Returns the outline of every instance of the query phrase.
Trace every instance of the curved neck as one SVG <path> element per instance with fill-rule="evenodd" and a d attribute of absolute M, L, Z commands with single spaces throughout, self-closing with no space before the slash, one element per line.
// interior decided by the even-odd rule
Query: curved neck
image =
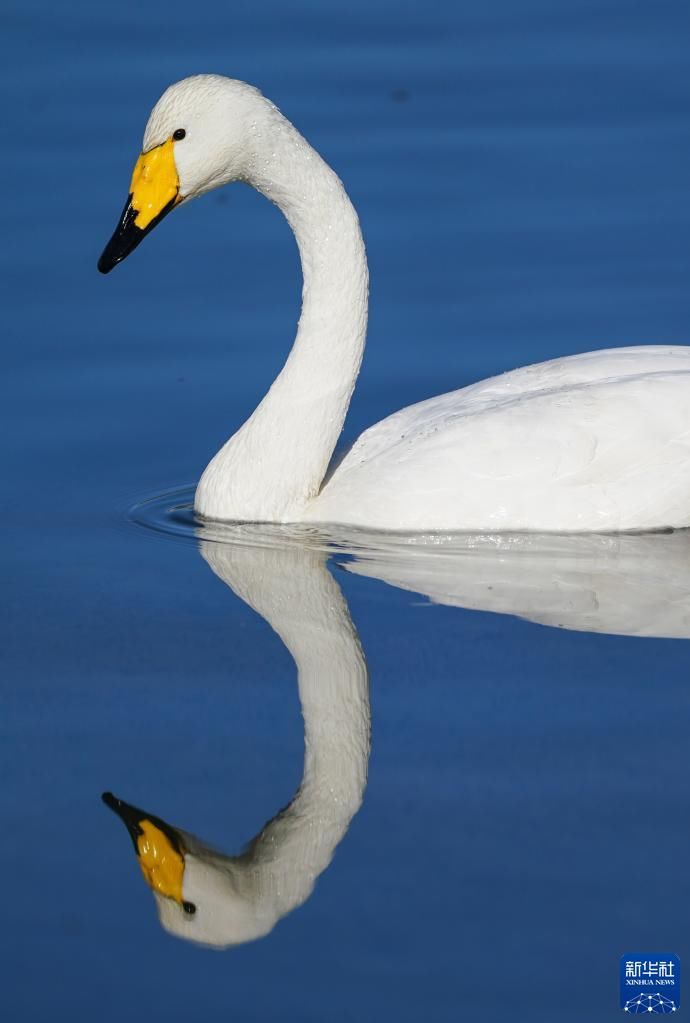
<path fill-rule="evenodd" d="M 241 939 L 235 931 L 233 940 L 246 940 L 251 933 L 266 933 L 276 921 L 307 899 L 318 876 L 326 869 L 361 804 L 366 783 L 370 743 L 369 671 L 342 592 L 326 567 L 324 553 L 302 547 L 264 549 L 205 542 L 200 550 L 213 571 L 246 603 L 265 619 L 285 645 L 296 663 L 305 737 L 304 771 L 300 787 L 290 804 L 264 827 L 240 857 L 214 856 L 215 865 L 230 878 L 235 900 L 240 898 L 248 909 L 251 922 Z"/>
<path fill-rule="evenodd" d="M 281 623 L 267 618 L 295 659 L 304 728 L 305 753 L 302 781 L 292 802 L 263 828 L 240 859 L 242 887 L 254 899 L 257 910 L 277 919 L 307 900 L 319 875 L 327 868 L 361 804 L 367 777 L 370 731 L 367 666 L 341 591 L 322 562 L 306 582 L 312 591 L 306 600 L 314 617 L 306 621 L 293 606 Z"/>
<path fill-rule="evenodd" d="M 367 321 L 368 275 L 364 245 L 356 213 L 336 175 L 282 115 L 268 104 L 265 118 L 253 123 L 254 137 L 246 180 L 280 208 L 295 233 L 303 274 L 303 303 L 296 339 L 286 364 L 255 412 L 212 460 L 199 482 L 195 502 L 197 512 L 209 518 L 261 521 L 289 521 L 318 493 L 342 427 L 362 359 Z"/>

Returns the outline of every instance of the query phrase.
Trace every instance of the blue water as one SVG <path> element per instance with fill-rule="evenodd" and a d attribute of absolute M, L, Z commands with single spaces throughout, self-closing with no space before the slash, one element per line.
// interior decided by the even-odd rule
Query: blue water
<path fill-rule="evenodd" d="M 293 662 L 275 632 L 210 571 L 193 539 L 178 542 L 129 521 L 128 510 L 137 499 L 193 482 L 217 447 L 251 412 L 285 358 L 298 312 L 300 279 L 296 248 L 276 209 L 244 187 L 225 190 L 171 216 L 122 267 L 105 279 L 94 266 L 120 211 L 149 109 L 167 83 L 193 72 L 214 71 L 250 80 L 275 101 L 340 173 L 360 213 L 371 263 L 372 305 L 367 355 L 346 427 L 346 439 L 398 407 L 520 364 L 607 345 L 690 342 L 690 80 L 687 63 L 690 11 L 678 0 L 543 0 L 428 3 L 127 2 L 17 0 L 4 5 L 2 216 L 4 479 L 3 705 L 0 785 L 3 1017 L 17 1021 L 127 1017 L 311 1021 L 608 1020 L 617 1014 L 617 960 L 630 949 L 669 950 L 688 962 L 690 647 L 684 639 L 640 638 L 593 632 L 610 569 L 579 568 L 576 554 L 542 602 L 554 607 L 549 626 L 525 619 L 520 566 L 499 572 L 503 615 L 490 612 L 495 595 L 451 607 L 351 570 L 352 556 L 340 550 L 329 561 L 362 641 L 371 679 L 372 747 L 364 802 L 311 896 L 261 940 L 216 954 L 163 933 L 125 831 L 99 800 L 106 788 L 227 852 L 236 852 L 291 798 L 301 778 L 304 741 Z M 675 573 L 669 608 L 687 599 L 686 547 L 652 556 L 652 583 L 630 572 L 611 604 L 636 596 L 642 626 L 656 613 L 643 597 Z M 496 566 L 471 557 L 462 562 L 471 590 Z"/>

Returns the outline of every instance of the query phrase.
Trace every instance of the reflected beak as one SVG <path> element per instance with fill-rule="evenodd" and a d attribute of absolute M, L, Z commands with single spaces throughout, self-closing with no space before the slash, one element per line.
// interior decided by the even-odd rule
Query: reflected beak
<path fill-rule="evenodd" d="M 185 850 L 179 833 L 159 818 L 121 800 L 109 792 L 102 794 L 102 801 L 118 815 L 125 825 L 132 839 L 141 870 L 148 885 L 156 892 L 179 903 L 187 914 L 195 913 L 195 906 L 183 899 L 182 886 L 185 864 Z"/>
<path fill-rule="evenodd" d="M 138 855 L 138 839 L 143 833 L 140 823 L 149 817 L 144 811 L 127 803 L 116 797 L 111 792 L 105 792 L 102 796 L 103 802 L 118 815 L 125 825 L 134 844 L 135 850 Z"/>
<path fill-rule="evenodd" d="M 171 139 L 141 155 L 135 166 L 131 181 L 128 199 L 116 229 L 98 261 L 98 269 L 105 274 L 111 270 L 137 247 L 143 239 L 174 207 L 180 201 L 179 190 L 179 180 L 174 158 L 174 143 Z"/>

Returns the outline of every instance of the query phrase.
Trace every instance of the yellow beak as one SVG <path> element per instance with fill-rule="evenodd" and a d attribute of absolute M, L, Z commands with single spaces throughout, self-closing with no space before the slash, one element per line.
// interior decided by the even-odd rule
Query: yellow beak
<path fill-rule="evenodd" d="M 102 273 L 107 273 L 137 247 L 143 239 L 179 201 L 179 180 L 174 158 L 174 142 L 171 137 L 167 141 L 143 154 L 137 160 L 132 176 L 128 199 L 115 231 L 99 259 L 98 268 Z"/>
<path fill-rule="evenodd" d="M 142 873 L 148 885 L 156 892 L 179 903 L 188 915 L 194 915 L 195 906 L 183 898 L 182 886 L 185 866 L 185 850 L 178 832 L 159 818 L 145 812 L 106 792 L 102 797 L 104 803 L 118 815 L 126 826 L 132 839 Z"/>

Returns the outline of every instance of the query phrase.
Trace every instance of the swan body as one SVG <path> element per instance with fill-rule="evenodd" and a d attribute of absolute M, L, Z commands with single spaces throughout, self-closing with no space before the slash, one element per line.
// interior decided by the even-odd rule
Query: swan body
<path fill-rule="evenodd" d="M 329 466 L 359 371 L 366 333 L 368 288 L 366 256 L 357 217 L 338 177 L 276 108 L 251 86 L 218 76 L 203 74 L 170 86 L 152 112 L 124 216 L 98 266 L 109 271 L 172 206 L 233 180 L 248 182 L 280 207 L 296 235 L 304 276 L 302 312 L 295 342 L 285 366 L 253 414 L 212 459 L 198 485 L 194 504 L 199 515 L 216 520 L 335 523 L 385 530 L 606 531 L 643 530 L 690 526 L 690 347 L 642 347 L 593 352 L 528 367 L 416 404 L 391 416 L 366 431 L 329 474 Z M 138 183 L 148 170 L 163 177 L 159 212 Z"/>
<path fill-rule="evenodd" d="M 306 520 L 408 530 L 577 531 L 643 530 L 690 524 L 690 347 L 605 350 L 531 366 L 410 406 L 370 428 L 357 440 L 315 500 L 304 510 Z"/>

